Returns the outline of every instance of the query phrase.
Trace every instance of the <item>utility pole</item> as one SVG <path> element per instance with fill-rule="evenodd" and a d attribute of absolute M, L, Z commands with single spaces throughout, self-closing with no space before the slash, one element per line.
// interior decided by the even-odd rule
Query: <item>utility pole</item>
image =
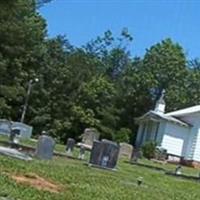
<path fill-rule="evenodd" d="M 26 96 L 25 103 L 23 107 L 23 109 L 20 122 L 22 122 L 23 124 L 25 117 L 28 105 L 29 98 L 33 84 L 39 81 L 39 80 L 40 79 L 37 78 L 29 80 L 28 84 L 28 88 Z"/>

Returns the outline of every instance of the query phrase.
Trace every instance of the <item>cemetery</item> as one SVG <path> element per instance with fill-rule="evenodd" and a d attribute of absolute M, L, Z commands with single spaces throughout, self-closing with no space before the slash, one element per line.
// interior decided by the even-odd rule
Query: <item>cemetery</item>
<path fill-rule="evenodd" d="M 105 139 L 101 137 L 101 133 L 94 128 L 86 128 L 77 141 L 73 138 L 68 138 L 65 144 L 57 144 L 56 139 L 49 135 L 47 131 L 43 131 L 36 139 L 31 138 L 33 128 L 22 122 L 14 122 L 7 120 L 0 120 L 0 165 L 1 172 L 0 181 L 3 185 L 0 192 L 0 197 L 8 199 L 49 199 L 114 199 L 126 199 L 139 198 L 144 199 L 148 198 L 155 199 L 170 199 L 175 196 L 179 199 L 196 199 L 196 195 L 200 194 L 198 188 L 200 184 L 200 170 L 189 167 L 183 166 L 181 161 L 177 159 L 164 148 L 154 144 L 153 140 L 147 141 L 142 146 L 138 146 L 137 143 L 140 133 L 134 146 L 125 142 L 118 142 Z M 156 105 L 156 110 L 164 102 L 162 94 Z M 178 187 L 175 190 L 172 185 L 177 183 Z M 190 190 L 194 191 L 193 196 L 188 194 Z M 14 186 L 18 190 L 13 190 Z M 157 196 L 156 190 L 159 194 Z"/>
<path fill-rule="evenodd" d="M 2 185 L 0 195 L 6 199 L 54 199 L 122 199 L 131 199 L 136 198 L 144 199 L 148 198 L 157 199 L 170 199 L 177 195 L 177 199 L 196 199 L 200 194 L 198 189 L 200 184 L 199 171 L 196 169 L 167 163 L 163 164 L 146 159 L 142 157 L 141 153 L 136 150 L 131 145 L 124 143 L 119 144 L 105 139 L 97 140 L 95 136 L 91 137 L 91 133 L 86 135 L 82 141 L 77 143 L 73 138 L 68 138 L 65 145 L 56 144 L 54 139 L 43 132 L 41 136 L 36 140 L 29 141 L 25 140 L 20 140 L 18 146 L 10 147 L 10 142 L 5 143 L 11 137 L 0 136 L 0 158 L 1 168 L 0 184 Z M 189 194 L 189 191 L 194 191 L 193 195 Z M 88 148 L 89 142 L 92 148 Z M 173 184 L 178 186 L 174 189 Z"/>
<path fill-rule="evenodd" d="M 61 0 L 0 0 L 0 200 L 200 200 L 200 62 L 198 42 L 199 37 L 198 18 L 200 18 L 200 1 L 167 1 L 159 0 L 139 1 Z"/>

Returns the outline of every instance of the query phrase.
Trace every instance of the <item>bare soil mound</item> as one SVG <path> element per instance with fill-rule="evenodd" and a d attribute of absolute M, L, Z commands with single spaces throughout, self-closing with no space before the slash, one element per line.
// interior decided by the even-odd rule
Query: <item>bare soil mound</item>
<path fill-rule="evenodd" d="M 54 183 L 52 183 L 52 181 L 45 180 L 45 179 L 35 174 L 29 174 L 21 176 L 19 175 L 12 175 L 11 178 L 15 180 L 17 183 L 21 183 L 24 184 L 29 185 L 38 189 L 39 190 L 43 190 L 55 193 L 57 193 L 61 191 L 61 187 L 58 185 Z"/>

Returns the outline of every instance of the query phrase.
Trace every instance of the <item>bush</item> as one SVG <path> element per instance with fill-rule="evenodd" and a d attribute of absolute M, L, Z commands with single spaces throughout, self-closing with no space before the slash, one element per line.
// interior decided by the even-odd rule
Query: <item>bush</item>
<path fill-rule="evenodd" d="M 130 141 L 130 137 L 131 133 L 132 133 L 130 129 L 126 128 L 122 128 L 115 133 L 117 134 L 115 134 L 113 139 L 115 140 L 113 141 L 119 142 L 117 143 L 124 142 L 129 143 Z"/>
<path fill-rule="evenodd" d="M 155 157 L 156 149 L 156 143 L 151 141 L 150 142 L 146 142 L 142 147 L 143 156 L 149 159 L 154 158 Z"/>

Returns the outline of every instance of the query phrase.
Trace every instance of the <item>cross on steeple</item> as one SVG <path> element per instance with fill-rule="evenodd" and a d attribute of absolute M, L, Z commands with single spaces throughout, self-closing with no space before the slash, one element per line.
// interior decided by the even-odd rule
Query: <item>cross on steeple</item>
<path fill-rule="evenodd" d="M 165 112 L 165 107 L 166 105 L 164 100 L 165 90 L 163 89 L 159 98 L 156 103 L 154 111 L 155 110 L 156 112 L 163 113 Z"/>

